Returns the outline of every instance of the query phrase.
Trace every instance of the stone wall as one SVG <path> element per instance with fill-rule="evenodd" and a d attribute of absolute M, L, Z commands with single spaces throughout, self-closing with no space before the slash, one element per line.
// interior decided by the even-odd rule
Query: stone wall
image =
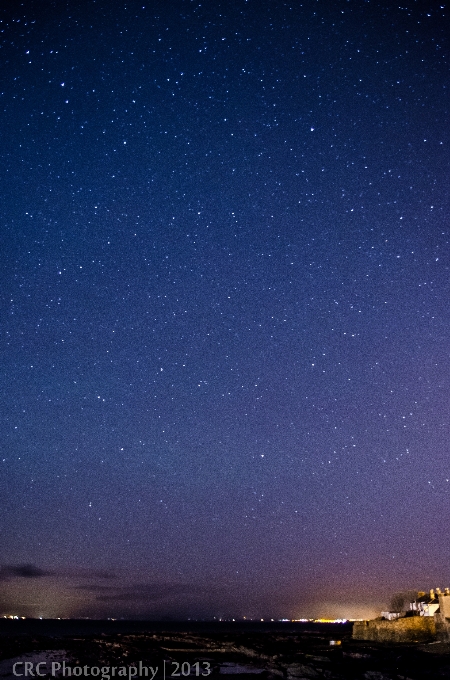
<path fill-rule="evenodd" d="M 435 621 L 437 637 L 438 641 L 449 642 L 450 640 L 450 619 L 447 618 L 440 613 L 436 613 L 434 617 Z"/>
<path fill-rule="evenodd" d="M 436 639 L 436 629 L 434 617 L 412 616 L 389 621 L 380 618 L 372 620 L 360 621 L 355 622 L 353 626 L 353 639 L 381 642 L 421 642 Z"/>

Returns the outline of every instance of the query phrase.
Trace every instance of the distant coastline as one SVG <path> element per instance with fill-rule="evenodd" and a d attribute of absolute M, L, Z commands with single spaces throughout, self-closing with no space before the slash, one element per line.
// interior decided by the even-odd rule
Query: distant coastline
<path fill-rule="evenodd" d="M 158 632 L 162 630 L 175 631 L 187 631 L 192 630 L 200 632 L 204 631 L 233 632 L 239 630 L 244 630 L 250 632 L 295 632 L 311 630 L 320 630 L 323 626 L 324 630 L 351 630 L 353 622 L 340 623 L 317 621 L 251 621 L 247 620 L 229 621 L 207 620 L 183 620 L 179 621 L 169 620 L 156 621 L 96 619 L 35 619 L 29 618 L 16 620 L 0 618 L 0 635 L 36 635 L 69 637 L 74 635 L 123 634 L 138 634 L 151 631 Z"/>

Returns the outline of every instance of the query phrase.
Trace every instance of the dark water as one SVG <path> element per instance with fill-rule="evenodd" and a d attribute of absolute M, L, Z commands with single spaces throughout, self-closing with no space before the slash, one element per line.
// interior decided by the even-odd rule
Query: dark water
<path fill-rule="evenodd" d="M 324 633 L 337 636 L 350 632 L 352 628 L 352 623 L 340 624 L 326 624 L 307 622 L 266 622 L 240 621 L 236 622 L 226 621 L 173 621 L 77 620 L 30 619 L 18 620 L 0 619 L 0 636 L 7 636 L 34 635 L 56 637 L 70 637 L 77 636 L 125 634 L 156 633 L 163 631 L 175 632 L 220 633 L 256 633 L 260 632 L 308 634 L 313 635 Z"/>

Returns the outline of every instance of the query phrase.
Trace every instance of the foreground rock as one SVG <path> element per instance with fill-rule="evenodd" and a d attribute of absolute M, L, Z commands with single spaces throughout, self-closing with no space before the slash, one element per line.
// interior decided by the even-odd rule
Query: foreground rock
<path fill-rule="evenodd" d="M 295 632 L 246 631 L 238 628 L 235 632 L 198 632 L 150 631 L 139 634 L 88 635 L 73 637 L 0 637 L 1 664 L 0 671 L 3 680 L 14 680 L 13 663 L 49 660 L 48 667 L 40 666 L 52 677 L 50 659 L 57 659 L 60 664 L 65 661 L 65 675 L 54 673 L 53 677 L 96 676 L 103 680 L 112 680 L 119 676 L 129 680 L 139 676 L 155 680 L 181 680 L 185 677 L 217 679 L 226 675 L 253 680 L 253 676 L 258 675 L 265 680 L 402 680 L 438 680 L 450 677 L 450 646 L 439 644 L 383 644 L 353 640 L 351 625 L 341 626 L 319 626 Z M 17 665 L 16 669 L 23 670 L 24 666 Z M 333 640 L 342 644 L 329 644 Z"/>

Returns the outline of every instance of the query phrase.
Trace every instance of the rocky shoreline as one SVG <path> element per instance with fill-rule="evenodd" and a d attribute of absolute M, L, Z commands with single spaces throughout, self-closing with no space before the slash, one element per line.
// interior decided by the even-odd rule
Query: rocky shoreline
<path fill-rule="evenodd" d="M 65 676 L 70 675 L 96 675 L 106 680 L 104 668 L 115 668 L 114 677 L 135 677 L 144 666 L 152 669 L 154 680 L 175 680 L 185 677 L 216 677 L 226 675 L 245 677 L 256 675 L 268 680 L 391 680 L 438 680 L 450 677 L 450 645 L 441 643 L 399 645 L 370 643 L 351 639 L 351 625 L 323 627 L 295 632 L 240 631 L 230 632 L 165 631 L 131 634 L 120 633 L 66 637 L 32 636 L 0 636 L 0 680 L 14 679 L 13 666 L 17 662 L 16 671 L 23 671 L 25 661 L 31 664 L 41 663 L 40 671 L 48 670 L 47 677 L 62 677 L 61 671 L 53 675 L 51 663 L 67 665 Z M 100 670 L 91 673 L 92 667 Z M 81 671 L 73 673 L 75 667 Z M 120 673 L 119 668 L 128 669 Z"/>

